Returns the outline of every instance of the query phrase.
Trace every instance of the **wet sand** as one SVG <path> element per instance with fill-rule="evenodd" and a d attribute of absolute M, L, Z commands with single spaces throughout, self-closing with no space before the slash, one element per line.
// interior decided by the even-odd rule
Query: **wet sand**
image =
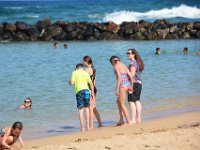
<path fill-rule="evenodd" d="M 118 127 L 113 126 L 96 129 L 82 133 L 78 133 L 60 136 L 49 137 L 47 138 L 28 141 L 25 141 L 26 149 L 31 150 L 54 150 L 52 149 L 61 150 L 67 149 L 78 150 L 87 150 L 89 149 L 102 150 L 106 149 L 111 150 L 111 149 L 116 150 L 126 149 L 127 150 L 135 149 L 146 150 L 144 149 L 153 150 L 155 149 L 170 150 L 180 149 L 185 150 L 200 150 L 200 112 L 192 112 L 160 119 L 144 122 L 141 124 L 125 125 Z M 18 149 L 17 146 L 14 146 L 14 149 Z"/>

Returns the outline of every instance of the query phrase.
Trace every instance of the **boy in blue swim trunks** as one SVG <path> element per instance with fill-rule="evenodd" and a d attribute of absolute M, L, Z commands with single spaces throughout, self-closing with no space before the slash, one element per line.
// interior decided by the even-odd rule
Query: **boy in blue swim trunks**
<path fill-rule="evenodd" d="M 72 74 L 71 78 L 69 82 L 70 85 L 75 85 L 76 97 L 77 103 L 77 107 L 79 111 L 80 127 L 80 131 L 83 132 L 84 130 L 84 110 L 86 113 L 86 122 L 87 130 L 89 130 L 89 112 L 90 100 L 90 96 L 93 97 L 94 97 L 94 88 L 93 84 L 89 75 L 84 69 L 84 68 L 83 64 L 77 64 L 76 66 L 76 70 L 72 72 Z M 91 96 L 90 94 L 90 90 L 88 89 L 91 89 Z"/>

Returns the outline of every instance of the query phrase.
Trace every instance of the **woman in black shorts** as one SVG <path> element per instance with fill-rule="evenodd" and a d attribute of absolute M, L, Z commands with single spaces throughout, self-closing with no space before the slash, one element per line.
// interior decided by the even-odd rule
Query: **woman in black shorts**
<path fill-rule="evenodd" d="M 142 60 L 138 52 L 134 49 L 128 49 L 127 54 L 128 59 L 131 61 L 130 66 L 129 64 L 129 69 L 134 80 L 133 89 L 133 93 L 129 94 L 128 95 L 128 100 L 131 112 L 131 123 L 141 123 L 141 112 L 142 108 L 140 100 L 140 98 L 142 87 L 142 83 L 141 74 L 144 69 L 144 65 Z"/>
<path fill-rule="evenodd" d="M 90 127 L 93 128 L 93 113 L 94 113 L 98 122 L 98 126 L 101 127 L 102 127 L 102 123 L 100 115 L 96 107 L 96 97 L 97 89 L 95 85 L 96 81 L 96 68 L 95 70 L 92 60 L 93 59 L 89 56 L 84 56 L 83 59 L 83 63 L 85 67 L 85 69 L 88 73 L 91 79 L 94 86 L 94 89 L 95 97 L 93 97 L 92 101 L 89 103 L 91 104 L 90 107 Z"/>

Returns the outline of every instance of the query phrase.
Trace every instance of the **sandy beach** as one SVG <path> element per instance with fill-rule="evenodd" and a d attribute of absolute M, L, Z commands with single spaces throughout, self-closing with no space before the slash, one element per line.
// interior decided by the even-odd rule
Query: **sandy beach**
<path fill-rule="evenodd" d="M 141 124 L 130 125 L 126 125 L 118 127 L 105 127 L 82 133 L 78 133 L 60 136 L 49 137 L 47 138 L 28 141 L 25 141 L 26 149 L 29 150 L 56 150 L 62 150 L 66 149 L 79 150 L 95 149 L 96 150 L 108 149 L 119 150 L 123 149 L 128 150 L 134 149 L 143 150 L 147 149 L 150 150 L 158 149 L 167 150 L 173 150 L 177 149 L 188 150 L 200 150 L 200 112 L 191 112 L 193 113 L 188 113 L 155 120 L 148 121 Z M 18 149 L 16 145 L 15 149 Z"/>
<path fill-rule="evenodd" d="M 113 1 L 83 0 L 0 0 L 0 90 L 0 131 L 6 127 L 14 129 L 10 133 L 5 130 L 0 135 L 5 139 L 0 141 L 2 146 L 7 146 L 4 142 L 8 134 L 17 137 L 18 129 L 22 130 L 22 138 L 25 145 L 24 150 L 132 150 L 200 150 L 200 75 L 200 0 L 183 1 L 159 0 L 117 0 Z M 89 88 L 87 84 L 73 78 L 72 75 L 78 63 L 83 63 L 85 68 L 98 91 L 95 96 L 97 113 L 94 118 L 94 129 L 80 133 L 80 125 L 79 108 L 77 108 L 77 94 L 80 90 Z M 129 103 L 130 98 L 122 87 L 129 87 L 129 80 L 134 79 L 134 83 L 143 83 L 141 84 L 133 85 L 137 98 L 131 98 L 131 101 L 140 100 L 142 107 L 142 123 L 128 125 L 116 126 L 119 118 L 119 113 L 117 101 L 124 102 L 121 98 L 126 98 L 125 102 L 128 112 L 123 110 L 124 116 L 129 116 L 132 121 L 134 106 Z M 6 140 L 7 144 L 13 144 L 11 150 L 21 150 L 20 145 L 15 139 L 12 143 Z M 137 116 L 140 116 L 140 104 L 136 104 Z M 20 122 L 20 127 L 15 128 L 15 122 Z M 120 90 L 120 96 L 116 96 L 116 89 Z M 117 56 L 113 61 L 109 61 L 112 56 Z M 157 48 L 161 49 L 158 54 L 155 53 Z M 82 59 L 88 55 L 91 59 Z M 69 85 L 71 79 L 74 86 Z M 24 101 L 29 97 L 32 101 Z M 29 107 L 23 107 L 25 103 Z M 140 117 L 136 117 L 139 123 Z M 131 72 L 131 77 L 127 71 Z M 87 83 L 89 78 L 87 74 Z"/>

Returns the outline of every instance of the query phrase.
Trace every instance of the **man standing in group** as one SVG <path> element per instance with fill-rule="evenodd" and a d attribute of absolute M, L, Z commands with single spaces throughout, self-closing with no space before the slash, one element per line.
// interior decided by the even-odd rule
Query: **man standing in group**
<path fill-rule="evenodd" d="M 77 103 L 77 107 L 79 111 L 80 127 L 80 131 L 83 132 L 84 130 L 84 110 L 86 114 L 86 127 L 88 131 L 89 129 L 89 112 L 90 100 L 90 96 L 94 97 L 94 87 L 89 75 L 84 69 L 84 68 L 83 64 L 77 64 L 76 66 L 76 70 L 72 72 L 72 74 L 71 78 L 69 82 L 70 85 L 75 85 L 76 97 Z M 91 89 L 91 93 L 90 95 L 90 91 Z"/>

